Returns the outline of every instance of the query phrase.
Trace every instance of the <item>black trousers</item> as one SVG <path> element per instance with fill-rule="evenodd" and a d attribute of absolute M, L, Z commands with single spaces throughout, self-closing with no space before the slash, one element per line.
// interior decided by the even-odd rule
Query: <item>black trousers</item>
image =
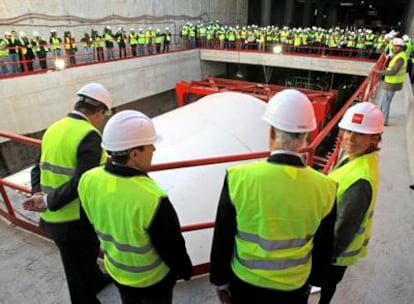
<path fill-rule="evenodd" d="M 330 265 L 327 273 L 326 278 L 322 284 L 321 289 L 321 294 L 319 304 L 329 304 L 334 295 L 334 294 L 336 290 L 336 286 L 342 279 L 344 275 L 347 268 L 346 266 L 342 266 Z"/>
<path fill-rule="evenodd" d="M 160 292 L 156 294 L 150 295 L 149 294 L 145 295 L 140 288 L 136 288 L 123 285 L 115 282 L 121 296 L 122 304 L 172 304 L 173 292 L 172 288 L 166 292 Z"/>
<path fill-rule="evenodd" d="M 99 254 L 99 242 L 97 238 L 89 236 L 87 237 L 79 231 L 77 225 L 74 227 L 69 227 L 68 236 L 64 240 L 55 238 L 55 242 L 60 252 L 61 257 L 66 277 L 72 304 L 98 304 L 101 302 L 96 298 L 96 294 L 108 284 L 108 277 L 103 274 L 96 262 Z"/>
<path fill-rule="evenodd" d="M 264 288 L 259 287 L 251 285 L 241 280 L 234 275 L 233 275 L 230 281 L 230 285 L 229 286 L 232 299 L 232 304 L 244 304 L 259 303 L 264 304 L 268 303 L 275 304 L 307 304 L 310 291 L 310 287 L 306 285 L 296 290 L 290 291 L 283 291 Z"/>

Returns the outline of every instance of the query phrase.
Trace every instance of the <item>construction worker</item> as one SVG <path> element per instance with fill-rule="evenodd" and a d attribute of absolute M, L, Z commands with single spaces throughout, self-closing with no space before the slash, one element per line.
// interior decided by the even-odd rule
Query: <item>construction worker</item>
<path fill-rule="evenodd" d="M 9 72 L 9 65 L 10 67 L 9 58 L 9 53 L 8 42 L 7 38 L 11 35 L 9 32 L 5 32 L 4 37 L 5 38 L 0 38 L 0 76 L 3 75 L 7 75 Z"/>
<path fill-rule="evenodd" d="M 124 29 L 122 28 L 124 27 L 119 27 L 117 32 L 114 37 L 117 43 L 118 43 L 119 51 L 119 58 L 125 57 L 123 58 L 126 58 L 127 57 L 126 52 L 126 43 L 128 38 Z"/>
<path fill-rule="evenodd" d="M 112 30 L 110 26 L 106 26 L 104 29 L 103 37 L 102 37 L 105 42 L 105 45 L 107 53 L 107 59 L 109 60 L 113 60 L 114 58 L 114 50 L 113 52 L 114 44 L 114 35 L 112 34 Z"/>
<path fill-rule="evenodd" d="M 132 57 L 133 56 L 135 57 L 137 54 L 136 49 L 137 51 L 137 42 L 138 44 L 137 37 L 138 37 L 136 33 L 134 28 L 130 28 L 130 32 L 128 36 L 128 42 L 131 48 Z"/>
<path fill-rule="evenodd" d="M 119 290 L 123 304 L 142 303 L 172 303 L 173 288 L 178 276 L 185 280 L 189 280 L 192 274 L 192 264 L 187 252 L 177 215 L 165 192 L 145 173 L 151 164 L 155 144 L 160 138 L 157 134 L 150 118 L 140 112 L 132 110 L 127 110 L 116 113 L 104 127 L 102 146 L 111 157 L 111 162 L 102 167 L 95 168 L 85 173 L 79 183 L 78 192 L 85 215 L 97 233 L 104 252 L 104 264 L 107 271 L 114 280 Z"/>
<path fill-rule="evenodd" d="M 77 92 L 78 100 L 72 112 L 66 117 L 52 124 L 45 132 L 42 139 L 40 162 L 32 169 L 32 197 L 24 202 L 24 209 L 40 212 L 40 227 L 52 238 L 59 249 L 65 272 L 72 304 L 100 303 L 95 295 L 109 282 L 109 277 L 103 274 L 96 263 L 99 253 L 99 242 L 94 231 L 85 230 L 80 220 L 80 205 L 77 190 L 79 179 L 84 172 L 102 163 L 106 156 L 101 147 L 101 136 L 99 130 L 106 118 L 107 111 L 112 107 L 112 97 L 105 87 L 97 83 L 88 83 Z"/>
<path fill-rule="evenodd" d="M 69 59 L 69 64 L 67 65 L 76 65 L 76 59 L 75 55 L 77 50 L 75 39 L 72 35 L 70 31 L 65 31 L 64 34 L 64 43 L 65 53 L 68 59 Z"/>
<path fill-rule="evenodd" d="M 319 304 L 329 304 L 336 289 L 336 285 L 341 281 L 348 266 L 356 264 L 358 260 L 367 254 L 367 248 L 370 237 L 373 216 L 373 212 L 378 190 L 379 173 L 377 152 L 383 130 L 384 118 L 380 110 L 373 104 L 369 102 L 363 102 L 350 107 L 346 112 L 339 124 L 342 133 L 341 148 L 345 153 L 329 176 L 338 183 L 337 202 L 337 221 L 335 227 L 335 237 L 333 255 L 333 264 L 329 269 L 322 286 Z"/>
<path fill-rule="evenodd" d="M 394 38 L 392 42 L 392 48 L 393 56 L 386 69 L 382 71 L 378 70 L 373 70 L 381 75 L 385 76 L 383 81 L 381 83 L 382 92 L 380 108 L 384 116 L 385 120 L 384 125 L 388 126 L 389 122 L 389 118 L 390 106 L 391 102 L 396 91 L 401 90 L 405 79 L 405 74 L 407 70 L 408 59 L 406 53 L 403 51 L 404 47 L 404 41 L 400 38 Z"/>
<path fill-rule="evenodd" d="M 55 29 L 52 29 L 51 31 L 51 35 L 49 41 L 49 42 L 51 45 L 51 47 L 53 54 L 54 57 L 58 57 L 61 56 L 61 46 L 62 40 L 60 37 L 59 38 Z"/>
<path fill-rule="evenodd" d="M 38 58 L 39 62 L 39 66 L 40 65 L 42 70 L 46 70 L 47 68 L 47 54 L 48 50 L 47 43 L 42 36 L 41 38 L 39 34 L 37 31 L 33 31 L 33 36 L 30 42 L 32 44 L 33 50 L 36 54 Z"/>
<path fill-rule="evenodd" d="M 148 27 L 148 28 L 145 33 L 145 37 L 147 48 L 148 53 L 149 55 L 153 54 L 153 41 L 155 37 L 155 33 L 152 29 L 152 27 Z"/>
<path fill-rule="evenodd" d="M 171 40 L 172 35 L 167 26 L 163 34 L 164 37 L 163 52 L 169 52 L 169 48 Z"/>
<path fill-rule="evenodd" d="M 160 29 L 157 29 L 156 32 L 154 39 L 154 41 L 156 49 L 156 53 L 160 53 L 161 51 L 161 47 L 164 41 L 164 36 Z"/>
<path fill-rule="evenodd" d="M 145 54 L 144 46 L 146 45 L 146 39 L 145 34 L 142 28 L 139 28 L 138 35 L 137 33 L 138 45 L 138 52 L 139 56 L 144 56 Z"/>
<path fill-rule="evenodd" d="M 11 64 L 9 65 L 10 73 L 16 73 L 21 72 L 21 68 L 19 63 L 18 65 L 19 59 L 19 50 L 20 40 L 18 39 L 16 31 L 12 30 L 14 31 L 8 32 L 6 32 L 10 35 L 5 35 L 5 39 L 6 39 L 8 43 L 9 53 L 9 61 Z"/>
<path fill-rule="evenodd" d="M 307 134 L 317 128 L 313 107 L 307 96 L 296 90 L 288 89 L 277 93 L 267 104 L 263 119 L 270 124 L 269 143 L 272 155 L 266 160 L 228 168 L 218 206 L 211 255 L 210 281 L 214 284 L 221 303 L 307 303 L 309 292 L 308 283 L 316 282 L 330 264 L 333 242 L 333 232 L 336 214 L 335 201 L 336 185 L 334 181 L 310 167 L 305 166 L 299 151 L 306 145 Z"/>

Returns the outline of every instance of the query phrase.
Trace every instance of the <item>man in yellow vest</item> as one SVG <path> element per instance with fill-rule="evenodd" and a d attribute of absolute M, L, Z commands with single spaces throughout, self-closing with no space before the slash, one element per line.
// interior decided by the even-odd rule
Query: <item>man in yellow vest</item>
<path fill-rule="evenodd" d="M 102 146 L 112 158 L 104 167 L 98 167 L 85 173 L 79 182 L 78 193 L 84 212 L 83 216 L 89 220 L 97 234 L 104 252 L 104 264 L 107 271 L 114 280 L 119 290 L 123 304 L 147 303 L 172 304 L 173 288 L 178 277 L 188 281 L 192 274 L 192 265 L 186 249 L 185 242 L 180 230 L 180 224 L 176 213 L 165 192 L 146 173 L 150 166 L 155 149 L 154 145 L 160 138 L 156 132 L 151 119 L 141 112 L 130 110 L 126 110 L 115 114 L 104 127 Z"/>
<path fill-rule="evenodd" d="M 392 58 L 388 64 L 388 66 L 384 71 L 374 70 L 378 73 L 385 76 L 384 80 L 381 84 L 381 88 L 383 89 L 380 108 L 384 116 L 385 120 L 384 125 L 388 126 L 389 122 L 389 118 L 390 106 L 391 102 L 396 91 L 401 90 L 405 79 L 405 74 L 407 70 L 408 59 L 406 53 L 402 50 L 404 50 L 404 43 L 403 39 L 399 38 L 394 38 L 392 42 Z"/>
<path fill-rule="evenodd" d="M 100 164 L 105 160 L 106 156 L 101 147 L 101 135 L 99 130 L 106 119 L 106 115 L 112 104 L 112 97 L 105 87 L 97 83 L 89 83 L 77 92 L 78 100 L 72 112 L 66 117 L 52 124 L 45 132 L 42 139 L 40 163 L 32 169 L 32 188 L 33 196 L 24 203 L 24 209 L 40 212 L 40 227 L 52 238 L 59 249 L 65 272 L 72 304 L 100 303 L 95 295 L 108 283 L 109 277 L 103 275 L 96 263 L 99 252 L 99 242 L 94 231 L 85 229 L 80 220 L 80 206 L 77 189 L 79 179 L 84 172 Z"/>
<path fill-rule="evenodd" d="M 306 95 L 296 90 L 288 89 L 276 94 L 268 103 L 263 118 L 270 125 L 269 136 L 270 157 L 266 160 L 235 166 L 228 169 L 218 206 L 211 255 L 210 281 L 214 284 L 221 303 L 285 303 L 306 304 L 309 294 L 309 283 L 315 283 L 330 264 L 333 244 L 333 233 L 336 214 L 335 201 L 336 185 L 334 181 L 310 167 L 306 166 L 299 151 L 306 145 L 307 135 L 317 127 L 313 106 Z"/>
<path fill-rule="evenodd" d="M 381 111 L 373 104 L 369 102 L 363 102 L 355 105 L 347 110 L 339 124 L 342 134 L 341 149 L 345 153 L 329 176 L 338 183 L 337 200 L 337 219 L 335 227 L 335 237 L 333 255 L 334 264 L 330 266 L 322 286 L 319 304 L 329 304 L 335 292 L 337 284 L 341 281 L 348 266 L 356 264 L 358 260 L 367 254 L 367 248 L 370 237 L 374 208 L 378 191 L 379 173 L 377 152 L 384 124 L 384 118 Z"/>

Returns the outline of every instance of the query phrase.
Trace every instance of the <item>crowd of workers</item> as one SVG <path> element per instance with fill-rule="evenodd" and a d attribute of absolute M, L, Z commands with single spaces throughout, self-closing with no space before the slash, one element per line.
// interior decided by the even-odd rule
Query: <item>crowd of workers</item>
<path fill-rule="evenodd" d="M 62 38 L 55 29 L 51 30 L 48 41 L 35 30 L 29 39 L 24 31 L 20 32 L 18 36 L 16 31 L 5 32 L 3 38 L 0 38 L 0 75 L 5 74 L 12 74 L 27 71 L 33 71 L 34 67 L 33 64 L 37 56 L 41 69 L 48 70 L 48 61 L 47 56 L 48 52 L 52 54 L 54 58 L 67 58 L 67 65 L 77 65 L 76 54 L 80 50 L 83 63 L 89 63 L 95 61 L 101 61 L 115 59 L 115 57 L 126 58 L 128 48 L 128 56 L 142 56 L 169 51 L 172 35 L 167 26 L 162 32 L 159 28 L 154 31 L 151 26 L 145 29 L 140 28 L 136 31 L 134 28 L 130 28 L 128 32 L 121 27 L 114 34 L 110 26 L 106 26 L 102 34 L 92 28 L 91 33 L 86 33 L 77 41 L 70 31 L 65 31 Z M 115 51 L 115 45 L 119 47 Z"/>
<path fill-rule="evenodd" d="M 384 125 L 383 115 L 375 105 L 368 102 L 358 103 L 347 110 L 339 124 L 341 135 L 341 156 L 328 177 L 305 165 L 300 150 L 307 144 L 307 135 L 317 128 L 313 106 L 307 96 L 296 90 L 288 89 L 278 92 L 268 103 L 262 118 L 268 125 L 270 157 L 266 160 L 234 166 L 227 169 L 218 206 L 211 253 L 210 281 L 215 285 L 220 303 L 307 303 L 310 285 L 322 287 L 320 304 L 329 303 L 347 268 L 366 255 L 378 187 L 378 168 L 377 151 Z M 72 303 L 100 303 L 95 294 L 112 281 L 117 286 L 123 303 L 171 304 L 177 277 L 188 281 L 192 275 L 192 263 L 188 254 L 177 214 L 167 195 L 147 173 L 152 161 L 155 145 L 160 139 L 150 118 L 138 111 L 126 110 L 117 113 L 108 120 L 101 135 L 99 130 L 110 113 L 113 98 L 105 87 L 97 83 L 89 83 L 77 91 L 77 101 L 72 112 L 49 127 L 43 135 L 40 160 L 32 171 L 32 196 L 24 202 L 24 209 L 40 212 L 40 225 L 56 243 L 62 259 Z M 103 249 L 105 274 L 97 267 L 99 248 Z"/>
<path fill-rule="evenodd" d="M 234 25 L 236 26 L 221 25 L 217 19 L 216 21 L 205 24 L 199 22 L 195 25 L 188 22 L 182 27 L 180 33 L 181 37 L 187 41 L 190 48 L 198 47 L 219 48 L 254 49 L 261 50 L 272 50 L 274 45 L 281 44 L 286 51 L 295 51 L 315 53 L 329 53 L 329 49 L 339 49 L 346 50 L 348 56 L 356 56 L 369 58 L 376 54 L 381 54 L 389 44 L 391 40 L 400 34 L 395 31 L 374 31 L 368 28 L 332 27 L 328 29 L 314 26 L 310 27 L 290 27 L 286 26 L 280 27 L 274 25 L 260 26 L 254 24 L 245 26 Z M 407 35 L 402 35 L 410 54 L 413 50 L 412 41 Z"/>
<path fill-rule="evenodd" d="M 322 54 L 330 54 L 344 56 L 368 58 L 376 58 L 384 51 L 390 51 L 390 43 L 394 37 L 400 37 L 404 40 L 406 53 L 410 56 L 413 51 L 413 43 L 411 38 L 406 35 L 393 31 L 388 32 L 384 31 L 379 32 L 366 28 L 350 28 L 332 27 L 328 29 L 314 26 L 305 28 L 284 26 L 280 27 L 272 25 L 260 27 L 256 25 L 236 26 L 223 25 L 217 20 L 206 23 L 199 21 L 195 24 L 188 22 L 181 27 L 178 33 L 171 33 L 168 27 L 163 30 L 150 27 L 126 30 L 120 26 L 115 33 L 110 26 L 106 26 L 101 34 L 95 29 L 76 40 L 70 31 L 65 31 L 62 38 L 53 28 L 50 33 L 49 40 L 35 31 L 30 39 L 23 31 L 18 35 L 16 31 L 5 32 L 4 37 L 0 39 L 0 75 L 11 74 L 27 71 L 32 71 L 37 57 L 41 69 L 48 70 L 48 53 L 52 54 L 54 58 L 66 58 L 66 65 L 75 65 L 80 57 L 82 63 L 96 62 L 121 58 L 149 55 L 169 51 L 173 34 L 180 36 L 186 48 L 214 48 L 247 49 L 263 51 L 273 51 L 276 45 L 281 46 L 280 51 Z"/>

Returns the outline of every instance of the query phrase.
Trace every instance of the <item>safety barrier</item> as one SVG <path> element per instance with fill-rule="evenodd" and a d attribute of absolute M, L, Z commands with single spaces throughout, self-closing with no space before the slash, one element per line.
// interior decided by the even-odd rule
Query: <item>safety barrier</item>
<path fill-rule="evenodd" d="M 347 60 L 351 57 L 359 61 L 376 61 L 380 55 L 374 51 L 351 48 L 333 48 L 322 46 L 295 46 L 286 44 L 274 43 L 268 43 L 262 44 L 254 42 L 249 43 L 241 42 L 225 42 L 222 46 L 219 40 L 215 39 L 210 41 L 204 45 L 200 40 L 195 41 L 194 45 L 187 39 L 180 39 L 178 35 L 174 35 L 172 41 L 169 45 L 169 49 L 164 51 L 164 44 L 160 45 L 160 50 L 158 53 L 154 43 L 151 44 L 152 51 L 145 43 L 141 54 L 138 46 L 134 57 L 130 44 L 126 44 L 125 55 L 121 51 L 117 43 L 114 42 L 114 46 L 111 51 L 106 47 L 101 50 L 94 48 L 90 48 L 87 52 L 81 42 L 73 43 L 77 50 L 73 52 L 65 50 L 64 45 L 61 44 L 60 55 L 56 55 L 50 44 L 46 45 L 48 51 L 45 56 L 41 58 L 37 55 L 32 58 L 27 58 L 23 55 L 14 61 L 0 62 L 0 79 L 9 78 L 39 73 L 80 66 L 103 63 L 110 61 L 123 60 L 156 55 L 192 49 L 197 47 L 202 48 L 222 50 L 234 50 L 246 52 L 253 52 L 278 53 L 303 56 L 321 56 L 325 58 L 330 57 Z"/>
<path fill-rule="evenodd" d="M 105 47 L 100 50 L 90 47 L 86 50 L 81 42 L 77 42 L 73 44 L 75 51 L 65 50 L 64 46 L 62 43 L 59 56 L 52 48 L 50 44 L 45 46 L 48 50 L 44 58 L 39 58 L 38 54 L 34 54 L 34 58 L 27 58 L 27 55 L 21 55 L 17 54 L 18 59 L 15 61 L 0 62 L 0 79 L 22 76 L 68 68 L 93 64 L 104 63 L 110 61 L 124 60 L 181 51 L 189 49 L 188 44 L 184 41 L 177 38 L 177 42 L 170 42 L 165 50 L 163 42 L 158 53 L 155 43 L 151 44 L 152 50 L 147 44 L 143 45 L 142 52 L 138 51 L 141 49 L 137 46 L 135 57 L 130 45 L 126 43 L 125 54 L 121 53 L 121 50 L 115 41 L 114 46 L 111 51 Z"/>
<path fill-rule="evenodd" d="M 355 101 L 368 101 L 367 98 L 372 97 L 376 90 L 379 78 L 372 70 L 370 74 L 336 114 L 313 140 L 310 144 L 301 151 L 307 155 L 306 164 L 312 166 L 318 158 L 315 154 L 316 150 L 322 142 L 323 139 L 334 129 L 348 107 L 352 105 Z M 47 235 L 33 222 L 16 213 L 6 191 L 6 187 L 11 188 L 26 193 L 30 193 L 31 189 L 8 181 L 4 179 L 0 179 L 0 193 L 6 210 L 0 207 L 0 215 L 15 225 L 43 236 Z M 207 158 L 180 161 L 154 165 L 148 171 L 157 171 L 223 163 L 235 161 L 263 158 L 269 156 L 269 151 L 259 151 L 261 152 L 248 153 Z M 0 137 L 4 137 L 17 142 L 34 146 L 39 147 L 41 143 L 39 140 L 24 136 L 0 131 Z M 214 222 L 205 222 L 181 227 L 182 232 L 186 232 L 214 228 Z M 339 149 L 339 145 L 336 145 L 335 149 L 324 165 L 321 171 L 325 173 L 335 164 Z M 209 263 L 205 263 L 194 266 L 194 273 L 197 275 L 209 272 Z M 381 69 L 386 62 L 384 56 L 381 56 L 373 69 Z"/>

